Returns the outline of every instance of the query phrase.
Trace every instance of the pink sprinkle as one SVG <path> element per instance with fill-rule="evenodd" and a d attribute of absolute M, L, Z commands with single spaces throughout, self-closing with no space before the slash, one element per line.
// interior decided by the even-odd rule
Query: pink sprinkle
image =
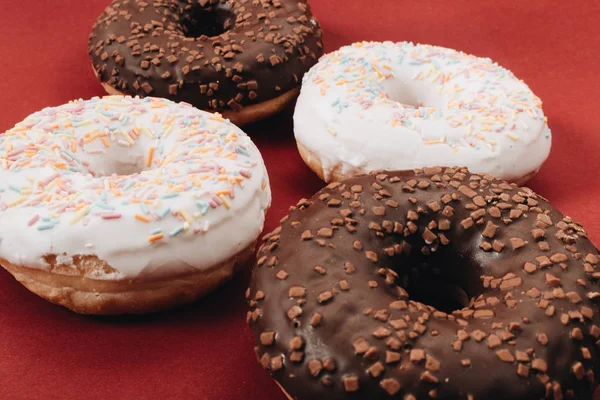
<path fill-rule="evenodd" d="M 16 149 L 18 150 L 14 150 L 6 155 L 9 157 L 12 157 L 19 154 L 24 152 L 24 149 Z"/>
<path fill-rule="evenodd" d="M 28 226 L 31 226 L 36 223 L 39 219 L 40 218 L 38 214 L 34 215 L 28 222 Z"/>
<path fill-rule="evenodd" d="M 105 213 L 100 216 L 104 219 L 117 219 L 121 218 L 122 215 L 118 213 Z"/>
<path fill-rule="evenodd" d="M 86 151 L 88 152 L 86 153 L 91 154 L 96 154 L 105 153 L 104 149 L 90 149 Z"/>
<path fill-rule="evenodd" d="M 42 185 L 46 185 L 50 183 L 53 180 L 59 177 L 60 175 L 57 173 L 56 173 L 40 183 L 42 183 Z"/>
<path fill-rule="evenodd" d="M 246 178 L 251 178 L 252 174 L 251 171 L 242 169 L 242 170 L 239 171 L 240 175 Z"/>

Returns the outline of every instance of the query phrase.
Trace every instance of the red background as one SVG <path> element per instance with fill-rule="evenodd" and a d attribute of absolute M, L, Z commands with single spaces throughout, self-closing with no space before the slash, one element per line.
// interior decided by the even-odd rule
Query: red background
<path fill-rule="evenodd" d="M 247 274 L 237 276 L 232 283 L 194 305 L 161 314 L 141 317 L 95 318 L 77 315 L 35 297 L 2 270 L 0 274 L 0 398 L 187 398 L 210 399 L 284 399 L 273 382 L 254 360 L 253 340 L 245 323 Z M 550 158 L 530 185 L 565 213 L 582 222 L 595 242 L 600 244 L 600 219 L 595 211 L 600 189 L 598 174 L 600 167 L 600 99 L 600 50 L 600 2 L 593 0 L 566 1 L 562 0 L 471 0 L 433 1 L 379 0 L 371 3 L 355 0 L 312 0 L 313 11 L 324 28 L 327 51 L 358 40 L 403 40 L 440 45 L 491 58 L 523 78 L 542 99 L 553 135 L 553 148 Z M 0 133 L 9 128 L 29 114 L 46 106 L 62 104 L 73 98 L 87 98 L 104 93 L 93 75 L 87 53 L 87 39 L 92 23 L 110 0 L 2 0 L 0 7 Z M 246 128 L 261 149 L 270 173 L 274 198 L 265 229 L 272 230 L 291 204 L 314 193 L 323 184 L 302 162 L 294 146 L 290 109 L 282 115 Z"/>

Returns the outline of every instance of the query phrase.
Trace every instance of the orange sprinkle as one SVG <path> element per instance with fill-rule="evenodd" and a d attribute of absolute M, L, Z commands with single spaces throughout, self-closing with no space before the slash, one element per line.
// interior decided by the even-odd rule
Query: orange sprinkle
<path fill-rule="evenodd" d="M 148 236 L 147 240 L 150 242 L 154 242 L 163 238 L 164 237 L 164 233 L 161 232 L 150 236 Z"/>
<path fill-rule="evenodd" d="M 148 150 L 146 161 L 146 166 L 149 167 L 151 166 L 154 152 L 155 148 L 154 147 L 150 147 Z"/>
<path fill-rule="evenodd" d="M 106 148 L 110 147 L 110 143 L 109 142 L 105 136 L 104 135 L 101 139 L 102 142 Z"/>
<path fill-rule="evenodd" d="M 195 180 L 195 179 L 191 177 L 189 178 L 193 185 L 195 185 L 197 187 L 202 187 L 201 183 Z"/>
<path fill-rule="evenodd" d="M 146 223 L 150 222 L 150 218 L 144 215 L 135 213 L 135 217 L 136 219 Z"/>
<path fill-rule="evenodd" d="M 214 193 L 218 196 L 225 195 L 229 195 L 230 193 L 230 191 L 228 190 L 219 190 L 221 191 L 217 191 Z"/>
<path fill-rule="evenodd" d="M 77 146 L 76 141 L 72 141 L 71 144 L 71 152 L 74 153 L 76 152 Z"/>

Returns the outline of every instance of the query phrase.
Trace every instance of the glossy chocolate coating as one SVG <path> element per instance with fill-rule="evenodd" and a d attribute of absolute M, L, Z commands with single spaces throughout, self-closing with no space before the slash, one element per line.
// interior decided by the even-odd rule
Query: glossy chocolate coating
<path fill-rule="evenodd" d="M 240 111 L 244 107 L 275 98 L 298 86 L 304 73 L 314 64 L 322 53 L 321 30 L 305 0 L 116 0 L 99 16 L 90 36 L 88 49 L 94 69 L 100 80 L 124 93 L 143 96 L 149 95 L 187 102 L 203 109 Z"/>
<path fill-rule="evenodd" d="M 262 245 L 247 297 L 251 308 L 247 319 L 257 339 L 256 353 L 260 362 L 294 399 L 515 399 L 566 398 L 591 399 L 599 366 L 597 341 L 600 337 L 598 252 L 580 225 L 553 208 L 545 199 L 531 191 L 488 176 L 470 174 L 465 168 L 429 168 L 412 172 L 384 172 L 329 185 L 309 200 L 301 200 Z"/>

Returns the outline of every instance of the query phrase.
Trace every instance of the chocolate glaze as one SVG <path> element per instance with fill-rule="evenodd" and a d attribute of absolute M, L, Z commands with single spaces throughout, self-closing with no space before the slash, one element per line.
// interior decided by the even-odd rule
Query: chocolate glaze
<path fill-rule="evenodd" d="M 120 91 L 133 95 L 162 97 L 190 103 L 202 109 L 239 111 L 245 106 L 260 103 L 278 96 L 298 86 L 304 73 L 315 63 L 323 51 L 321 30 L 305 0 L 115 0 L 98 18 L 90 35 L 88 48 L 96 74 L 102 82 L 106 82 Z"/>
<path fill-rule="evenodd" d="M 599 366 L 600 318 L 598 311 L 600 267 L 598 252 L 580 225 L 553 208 L 545 199 L 529 190 L 488 176 L 471 174 L 464 168 L 430 168 L 413 172 L 386 172 L 330 184 L 309 200 L 302 199 L 282 221 L 281 226 L 265 237 L 247 296 L 251 309 L 247 319 L 256 337 L 258 360 L 294 399 L 515 399 L 566 398 L 591 399 Z"/>

